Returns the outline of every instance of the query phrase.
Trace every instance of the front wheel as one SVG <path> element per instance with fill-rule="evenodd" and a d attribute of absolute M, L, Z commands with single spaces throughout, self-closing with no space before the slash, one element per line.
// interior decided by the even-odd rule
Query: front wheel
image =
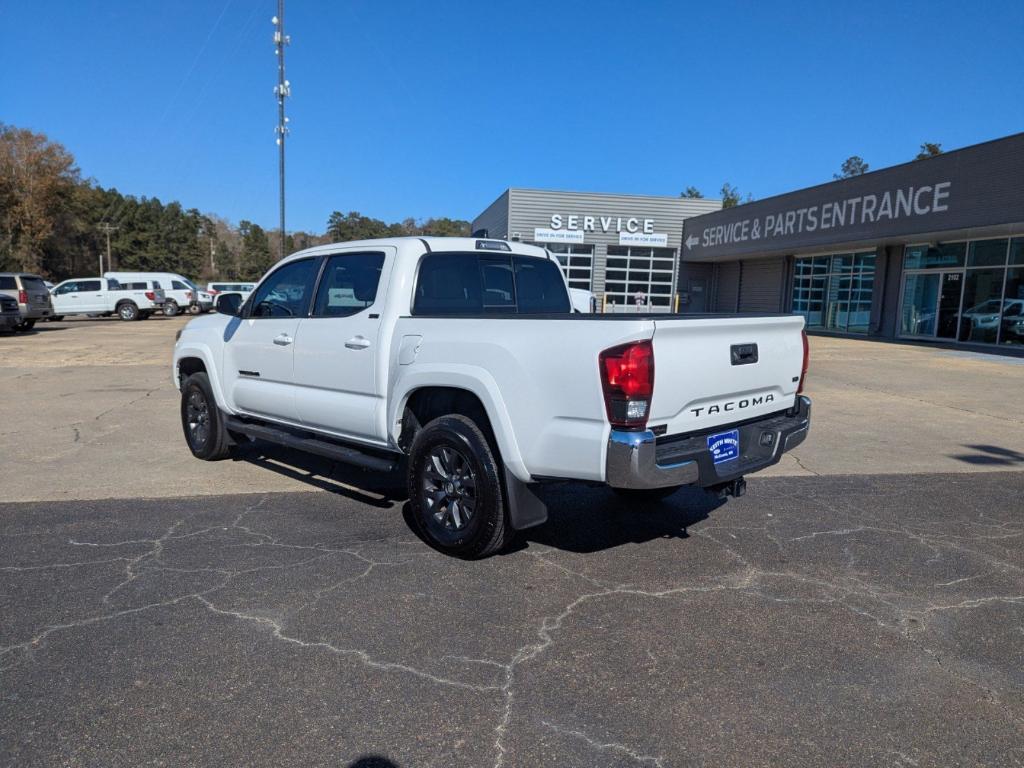
<path fill-rule="evenodd" d="M 218 408 L 206 372 L 199 372 L 191 375 L 185 380 L 181 390 L 181 421 L 187 445 L 194 456 L 203 460 L 212 461 L 225 458 L 230 454 L 231 440 L 224 423 L 223 416 Z"/>
<path fill-rule="evenodd" d="M 632 489 L 616 488 L 612 488 L 612 491 L 622 499 L 638 503 L 654 503 L 665 499 L 678 491 L 678 490 L 684 486 L 678 485 L 659 488 Z"/>
<path fill-rule="evenodd" d="M 16 326 L 16 330 L 24 332 L 27 331 L 32 330 L 34 326 L 36 321 L 33 319 L 27 319 L 22 321 Z"/>
<path fill-rule="evenodd" d="M 117 313 L 120 319 L 124 321 L 133 321 L 139 319 L 139 309 L 133 302 L 126 302 L 117 307 Z"/>
<path fill-rule="evenodd" d="M 417 433 L 410 450 L 407 479 L 412 516 L 420 532 L 431 545 L 444 553 L 468 559 L 485 557 L 501 550 L 515 534 L 507 520 L 505 497 L 501 480 L 501 465 L 478 426 L 469 418 L 459 415 L 449 415 L 433 420 Z"/>
<path fill-rule="evenodd" d="M 199 315 L 202 311 L 202 307 L 197 303 L 195 303 L 190 305 L 188 310 L 189 314 L 194 315 Z"/>
<path fill-rule="evenodd" d="M 177 303 L 172 300 L 168 300 L 164 305 L 163 312 L 165 316 L 171 317 L 175 316 L 180 312 L 179 307 Z"/>
<path fill-rule="evenodd" d="M 59 322 L 63 320 L 65 316 L 57 315 L 53 315 L 48 319 L 52 322 Z"/>

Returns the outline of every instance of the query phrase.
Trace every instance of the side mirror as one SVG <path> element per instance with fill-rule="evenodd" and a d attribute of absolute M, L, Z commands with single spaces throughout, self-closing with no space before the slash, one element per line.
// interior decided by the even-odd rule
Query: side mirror
<path fill-rule="evenodd" d="M 225 292 L 217 294 L 215 302 L 215 308 L 218 313 L 225 314 L 231 316 L 239 316 L 243 301 L 242 293 L 232 292 Z"/>

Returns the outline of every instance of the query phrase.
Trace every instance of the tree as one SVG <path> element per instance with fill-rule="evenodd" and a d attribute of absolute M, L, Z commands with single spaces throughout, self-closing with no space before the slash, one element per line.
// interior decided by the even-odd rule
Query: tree
<path fill-rule="evenodd" d="M 73 157 L 61 144 L 52 141 L 44 134 L 0 124 L 0 262 L 9 267 L 35 272 L 42 272 L 47 241 L 54 233 L 81 179 Z"/>
<path fill-rule="evenodd" d="M 680 196 L 684 198 L 695 199 L 703 199 L 704 195 L 700 191 L 700 190 L 693 186 L 687 186 L 687 188 L 682 192 Z"/>
<path fill-rule="evenodd" d="M 463 220 L 456 220 L 445 217 L 440 218 L 431 218 L 419 226 L 419 230 L 418 234 L 429 236 L 441 236 L 468 237 L 471 233 L 471 226 L 470 222 Z"/>
<path fill-rule="evenodd" d="M 849 157 L 843 162 L 840 174 L 834 174 L 834 179 L 845 179 L 864 174 L 869 170 L 869 165 L 860 157 L 855 155 Z"/>
<path fill-rule="evenodd" d="M 720 192 L 723 208 L 730 208 L 741 204 L 741 198 L 739 190 L 728 182 L 724 182 Z"/>
<path fill-rule="evenodd" d="M 387 237 L 392 234 L 390 227 L 381 220 L 363 216 L 355 210 L 343 215 L 340 211 L 335 211 L 330 214 L 327 224 L 327 232 L 333 242 L 337 242 Z"/>
<path fill-rule="evenodd" d="M 242 280 L 252 281 L 257 280 L 273 265 L 274 261 L 266 232 L 258 225 L 243 219 L 239 224 L 239 233 L 241 241 L 241 250 L 239 255 L 238 278 Z"/>
<path fill-rule="evenodd" d="M 923 142 L 920 146 L 920 150 L 915 157 L 915 160 L 920 160 L 939 155 L 943 153 L 940 143 Z"/>

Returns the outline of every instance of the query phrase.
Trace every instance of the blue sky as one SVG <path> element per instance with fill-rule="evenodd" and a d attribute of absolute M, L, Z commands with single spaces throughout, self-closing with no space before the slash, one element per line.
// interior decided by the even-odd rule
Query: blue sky
<path fill-rule="evenodd" d="M 875 169 L 911 159 L 922 141 L 938 141 L 948 150 L 1024 130 L 1024 1 L 982 2 L 738 3 L 626 2 L 322 2 L 287 0 L 288 76 L 293 85 L 288 166 L 288 228 L 322 231 L 331 210 L 354 210 L 388 220 L 442 216 L 472 218 L 508 186 L 673 195 L 692 183 L 712 198 L 725 180 L 759 198 L 830 180 L 844 158 L 858 153 Z M 274 0 L 181 0 L 174 2 L 0 1 L 6 33 L 0 56 L 3 85 L 0 121 L 44 131 L 70 148 L 86 175 L 126 193 L 181 200 L 186 206 L 275 227 L 277 219 L 277 162 L 274 142 L 276 65 L 271 41 Z"/>

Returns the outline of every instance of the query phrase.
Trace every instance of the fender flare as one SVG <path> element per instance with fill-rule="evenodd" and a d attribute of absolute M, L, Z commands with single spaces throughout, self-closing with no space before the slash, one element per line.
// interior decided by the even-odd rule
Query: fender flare
<path fill-rule="evenodd" d="M 218 406 L 222 410 L 230 414 L 234 414 L 234 410 L 229 407 L 224 396 L 219 370 L 214 361 L 213 352 L 207 344 L 199 342 L 190 341 L 189 343 L 176 347 L 174 354 L 172 370 L 172 380 L 175 388 L 180 390 L 179 366 L 182 359 L 191 358 L 200 359 L 203 363 L 210 381 L 211 388 Z"/>
<path fill-rule="evenodd" d="M 427 388 L 444 387 L 468 391 L 479 399 L 491 424 L 492 430 L 507 471 L 524 483 L 531 482 L 531 476 L 523 460 L 507 408 L 497 383 L 487 370 L 474 366 L 446 364 L 442 366 L 417 364 L 414 371 L 403 372 L 396 383 L 389 400 L 391 404 L 388 415 L 389 439 L 397 443 L 396 425 L 400 420 L 409 399 L 415 391 Z"/>

